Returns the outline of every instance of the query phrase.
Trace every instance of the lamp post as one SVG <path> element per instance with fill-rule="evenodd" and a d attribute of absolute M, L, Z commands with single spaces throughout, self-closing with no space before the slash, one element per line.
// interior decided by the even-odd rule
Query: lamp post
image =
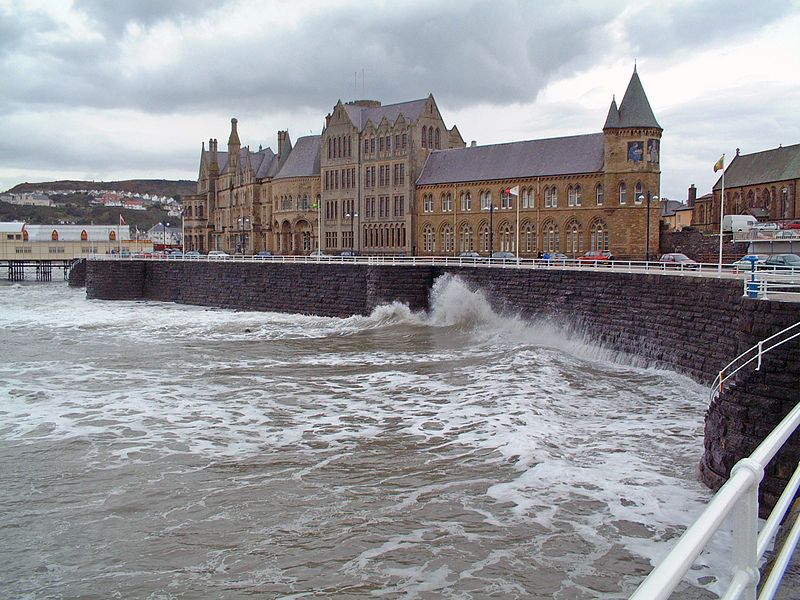
<path fill-rule="evenodd" d="M 646 205 L 647 216 L 646 217 L 646 262 L 650 262 L 650 217 L 651 197 L 651 193 L 648 189 L 646 200 L 647 200 Z M 645 198 L 644 195 L 639 194 L 638 199 L 641 203 Z M 658 200 L 658 196 L 655 196 L 655 199 Z"/>
<path fill-rule="evenodd" d="M 163 232 L 163 243 L 164 247 L 163 250 L 166 251 L 167 241 L 167 229 L 170 225 L 169 222 L 162 222 Z"/>
<path fill-rule="evenodd" d="M 241 249 L 243 254 L 247 256 L 249 244 L 249 237 L 248 233 L 250 222 L 249 217 L 242 217 L 242 223 L 240 235 L 241 243 Z"/>
<path fill-rule="evenodd" d="M 489 230 L 489 257 L 491 258 L 493 251 L 493 213 L 494 209 L 493 202 L 490 201 L 488 208 L 490 217 Z M 485 207 L 484 210 L 488 210 Z"/>
<path fill-rule="evenodd" d="M 359 215 L 353 211 L 345 215 L 345 217 L 349 217 L 351 222 L 351 236 L 350 243 L 351 241 L 350 248 L 351 254 L 354 253 L 354 219 Z"/>

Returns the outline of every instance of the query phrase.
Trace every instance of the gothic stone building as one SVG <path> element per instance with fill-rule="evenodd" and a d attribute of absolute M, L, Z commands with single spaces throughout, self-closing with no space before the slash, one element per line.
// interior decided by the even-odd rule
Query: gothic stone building
<path fill-rule="evenodd" d="M 447 129 L 433 97 L 384 106 L 376 101 L 339 102 L 327 117 L 323 135 L 299 138 L 293 148 L 287 132 L 278 132 L 278 154 L 268 148 L 253 152 L 240 146 L 236 122 L 233 118 L 227 153 L 218 151 L 216 139 L 209 140 L 209 150 L 202 149 L 197 194 L 184 198 L 187 240 L 186 248 L 206 252 L 211 249 L 248 253 L 267 251 L 284 254 L 306 254 L 317 249 L 334 253 L 351 250 L 363 253 L 400 254 L 414 252 L 416 213 L 413 206 L 415 182 L 430 152 L 439 149 L 463 147 L 464 143 L 456 127 Z"/>
<path fill-rule="evenodd" d="M 800 181 L 800 144 L 743 155 L 737 150 L 736 155 L 725 170 L 725 193 L 724 214 L 748 214 L 754 216 L 760 221 L 787 223 L 800 218 L 800 203 L 797 192 Z M 694 199 L 690 194 L 689 201 L 694 210 L 692 224 L 704 231 L 719 232 L 720 199 L 722 191 L 722 177 L 713 186 L 713 194 Z"/>
<path fill-rule="evenodd" d="M 575 258 L 590 250 L 610 250 L 616 257 L 641 259 L 658 252 L 659 202 L 652 199 L 658 195 L 660 181 L 660 141 L 662 129 L 656 120 L 635 69 L 620 106 L 612 101 L 602 133 L 598 133 L 432 152 L 417 182 L 417 202 L 420 212 L 416 244 L 422 255 L 456 255 L 462 252 L 518 251 L 521 256 L 534 257 L 543 252 L 559 252 Z M 508 193 L 518 187 L 518 194 Z"/>

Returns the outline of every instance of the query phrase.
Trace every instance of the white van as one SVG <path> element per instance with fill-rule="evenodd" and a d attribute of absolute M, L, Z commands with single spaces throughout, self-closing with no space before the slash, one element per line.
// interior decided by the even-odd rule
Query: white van
<path fill-rule="evenodd" d="M 723 215 L 722 228 L 723 232 L 730 233 L 749 231 L 758 225 L 756 218 L 750 215 Z"/>

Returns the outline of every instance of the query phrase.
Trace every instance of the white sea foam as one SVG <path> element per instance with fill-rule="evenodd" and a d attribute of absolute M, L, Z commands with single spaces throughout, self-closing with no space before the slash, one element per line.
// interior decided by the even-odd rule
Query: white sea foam
<path fill-rule="evenodd" d="M 392 520 L 423 510 L 439 497 L 458 499 L 463 490 L 482 490 L 483 502 L 465 494 L 463 512 L 493 529 L 510 532 L 523 525 L 541 532 L 528 548 L 544 566 L 560 564 L 547 542 L 563 538 L 586 550 L 567 557 L 582 574 L 591 574 L 602 557 L 617 546 L 652 561 L 665 553 L 671 538 L 697 515 L 711 494 L 694 480 L 694 468 L 702 452 L 703 389 L 683 376 L 641 367 L 636 360 L 590 344 L 578 333 L 549 322 L 529 322 L 493 311 L 483 293 L 450 276 L 436 281 L 427 314 L 398 303 L 378 307 L 369 315 L 342 319 L 204 309 L 159 303 L 85 301 L 79 292 L 51 286 L 0 286 L 2 341 L 14 349 L 0 369 L 0 439 L 13 444 L 72 438 L 89 442 L 88 468 L 115 470 L 134 463 L 151 466 L 172 456 L 206 457 L 208 461 L 238 461 L 274 453 L 304 458 L 279 475 L 306 485 L 319 485 L 340 461 L 367 462 L 388 443 L 417 449 L 411 453 L 432 468 L 464 470 L 454 482 L 423 481 L 403 487 L 416 478 L 395 465 L 382 465 L 381 485 L 390 491 L 372 517 Z M 395 566 L 379 567 L 388 555 L 426 547 L 432 535 L 468 539 L 468 526 L 429 516 L 430 522 L 389 536 L 352 559 L 345 569 L 389 580 L 382 593 L 420 597 L 508 560 L 501 547 L 455 573 L 434 562 L 403 570 Z M 486 584 L 520 594 L 514 582 L 492 579 Z M 696 579 L 709 573 L 703 567 L 693 572 Z M 479 534 L 472 541 L 479 546 L 487 537 Z"/>

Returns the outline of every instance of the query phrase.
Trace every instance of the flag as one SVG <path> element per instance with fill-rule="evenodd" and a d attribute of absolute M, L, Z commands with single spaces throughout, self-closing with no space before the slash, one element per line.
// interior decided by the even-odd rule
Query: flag
<path fill-rule="evenodd" d="M 519 195 L 519 186 L 516 186 L 512 188 L 506 188 L 505 192 L 510 195 L 515 195 L 515 196 Z"/>
<path fill-rule="evenodd" d="M 126 225 L 126 223 L 121 213 L 119 216 L 119 225 L 122 226 Z"/>
<path fill-rule="evenodd" d="M 320 205 L 317 203 L 315 203 L 311 205 L 310 208 L 315 210 L 320 208 Z"/>
<path fill-rule="evenodd" d="M 725 155 L 723 154 L 720 158 L 715 164 L 713 168 L 713 169 L 715 173 L 720 170 L 724 170 L 724 159 Z"/>

